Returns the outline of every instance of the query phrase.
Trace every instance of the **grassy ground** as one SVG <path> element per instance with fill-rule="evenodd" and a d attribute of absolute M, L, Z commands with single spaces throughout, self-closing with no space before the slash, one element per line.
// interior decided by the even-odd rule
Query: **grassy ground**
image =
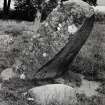
<path fill-rule="evenodd" d="M 85 75 L 85 79 L 86 78 L 90 80 L 97 80 L 101 82 L 102 84 L 98 91 L 102 93 L 104 93 L 100 95 L 96 96 L 91 96 L 93 97 L 89 98 L 83 95 L 79 95 L 78 98 L 78 104 L 76 105 L 104 105 L 105 101 L 105 97 L 103 94 L 104 94 L 105 94 L 105 72 L 105 24 L 95 23 L 94 28 L 89 38 L 86 43 L 81 50 L 77 56 L 73 63 L 73 71 L 81 73 Z M 23 97 L 21 93 L 31 87 L 31 85 L 33 85 L 23 81 L 17 80 L 13 79 L 15 80 L 10 80 L 10 82 L 6 83 L 4 83 L 4 86 L 2 91 L 0 91 L 0 104 L 5 105 L 32 105 L 35 103 L 31 102 L 27 102 L 27 100 Z M 12 36 L 20 36 L 19 38 L 21 39 L 21 36 L 26 36 L 29 37 L 32 35 L 34 35 L 34 27 L 35 29 L 33 22 L 22 22 L 8 21 L 4 21 L 0 20 L 0 41 L 2 41 L 2 39 L 7 42 L 8 40 L 6 39 L 9 39 L 9 43 L 11 44 L 12 43 L 12 39 L 10 40 L 11 35 Z M 11 67 L 14 61 L 11 61 L 11 64 L 8 57 L 7 54 L 3 56 L 3 53 L 7 50 L 7 46 L 2 44 L 2 42 L 0 42 L 0 53 L 2 57 L 4 60 L 0 60 L 0 65 L 3 65 L 1 66 L 0 67 L 0 72 L 4 70 L 2 69 L 9 67 Z M 7 66 L 6 64 L 5 60 L 6 62 L 7 60 Z M 14 84 L 17 82 L 17 85 Z M 8 35 L 5 37 L 3 36 Z M 27 86 L 29 86 L 30 84 L 30 87 Z M 8 37 L 9 35 L 10 37 Z M 4 65 L 4 68 L 3 67 Z"/>
<path fill-rule="evenodd" d="M 104 66 L 105 60 L 105 28 L 104 30 L 105 24 L 95 23 L 94 26 L 93 30 L 90 36 L 85 44 L 77 56 L 77 57 L 74 61 L 73 66 L 78 68 L 76 68 L 77 73 L 79 71 L 80 73 L 80 70 L 83 74 L 88 75 L 87 78 L 89 75 L 93 76 L 97 76 L 93 79 L 102 80 L 105 78 L 104 72 L 105 72 L 104 68 L 105 70 L 105 64 Z"/>

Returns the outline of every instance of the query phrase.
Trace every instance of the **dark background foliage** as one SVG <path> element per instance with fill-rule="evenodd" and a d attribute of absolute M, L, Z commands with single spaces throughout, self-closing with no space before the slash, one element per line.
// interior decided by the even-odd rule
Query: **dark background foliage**
<path fill-rule="evenodd" d="M 15 0 L 15 9 L 13 10 L 11 10 L 9 6 L 10 6 L 11 2 L 12 1 L 10 0 L 10 2 L 6 3 L 8 2 L 5 0 L 3 1 L 5 1 L 4 3 L 3 12 L 1 9 L 0 14 L 0 18 L 6 19 L 10 18 L 8 19 L 24 20 L 29 21 L 34 21 L 34 20 L 36 16 L 37 11 L 39 10 L 41 14 L 41 22 L 43 22 L 51 12 L 58 4 L 58 1 L 60 1 L 60 0 Z M 82 0 L 86 2 L 87 2 L 91 5 L 97 5 L 97 0 Z M 62 4 L 63 1 L 68 1 L 66 0 L 61 0 L 61 4 Z"/>

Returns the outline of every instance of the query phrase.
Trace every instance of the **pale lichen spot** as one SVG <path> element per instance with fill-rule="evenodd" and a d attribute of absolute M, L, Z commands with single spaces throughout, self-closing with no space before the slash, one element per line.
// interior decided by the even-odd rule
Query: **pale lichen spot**
<path fill-rule="evenodd" d="M 22 93 L 23 96 L 26 96 L 27 94 L 27 92 Z"/>
<path fill-rule="evenodd" d="M 78 28 L 73 24 L 69 26 L 68 27 L 68 32 L 71 34 L 75 34 L 73 33 L 77 32 Z"/>
<path fill-rule="evenodd" d="M 38 33 L 35 35 L 33 35 L 32 40 L 37 38 L 41 35 Z"/>
<path fill-rule="evenodd" d="M 45 0 L 45 3 L 49 2 L 51 0 Z"/>
<path fill-rule="evenodd" d="M 36 38 L 36 35 L 33 35 L 32 40 Z"/>
<path fill-rule="evenodd" d="M 57 27 L 57 30 L 60 31 L 61 30 L 60 27 Z"/>
<path fill-rule="evenodd" d="M 48 25 L 47 21 L 45 24 L 45 27 L 49 26 Z"/>
<path fill-rule="evenodd" d="M 23 79 L 23 81 L 26 77 L 24 73 L 20 75 L 20 79 Z"/>
<path fill-rule="evenodd" d="M 27 98 L 28 101 L 34 101 L 34 98 L 29 98 L 31 97 Z"/>
<path fill-rule="evenodd" d="M 47 53 L 43 53 L 43 57 L 47 57 Z"/>
<path fill-rule="evenodd" d="M 58 25 L 61 29 L 62 25 L 61 24 Z"/>

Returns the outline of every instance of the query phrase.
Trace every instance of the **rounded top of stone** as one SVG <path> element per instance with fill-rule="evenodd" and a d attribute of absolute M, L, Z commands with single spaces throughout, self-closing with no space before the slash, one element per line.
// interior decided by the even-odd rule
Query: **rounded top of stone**
<path fill-rule="evenodd" d="M 78 11 L 80 7 L 82 10 L 82 12 L 84 12 L 86 17 L 89 17 L 93 15 L 94 14 L 94 10 L 92 6 L 91 6 L 87 3 L 81 0 L 70 0 L 63 2 L 63 6 L 67 8 L 70 7 L 75 8 L 77 12 Z"/>

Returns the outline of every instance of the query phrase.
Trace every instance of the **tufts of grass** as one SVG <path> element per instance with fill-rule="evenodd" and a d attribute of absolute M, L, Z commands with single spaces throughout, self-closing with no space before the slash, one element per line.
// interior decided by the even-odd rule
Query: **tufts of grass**
<path fill-rule="evenodd" d="M 81 73 L 85 75 L 87 76 L 85 77 L 89 77 L 92 80 L 105 80 L 105 75 L 104 77 L 105 71 L 105 28 L 104 30 L 105 24 L 97 23 L 95 23 L 93 30 L 90 36 L 87 41 L 84 45 L 74 61 L 72 67 L 73 71 Z"/>

